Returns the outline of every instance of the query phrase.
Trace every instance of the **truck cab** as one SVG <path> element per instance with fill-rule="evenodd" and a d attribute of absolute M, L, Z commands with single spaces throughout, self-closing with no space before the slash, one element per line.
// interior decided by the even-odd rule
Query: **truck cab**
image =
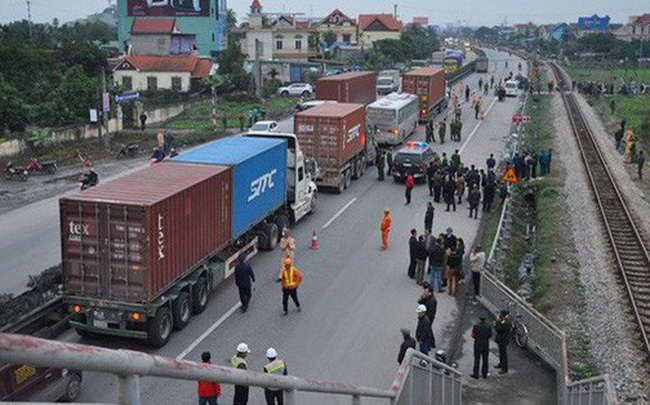
<path fill-rule="evenodd" d="M 315 160 L 305 158 L 295 134 L 271 132 L 250 132 L 244 135 L 250 137 L 278 138 L 285 139 L 287 143 L 287 175 L 288 197 L 293 221 L 297 222 L 306 215 L 311 213 L 316 209 L 318 188 L 313 180 L 318 177 L 319 167 Z"/>

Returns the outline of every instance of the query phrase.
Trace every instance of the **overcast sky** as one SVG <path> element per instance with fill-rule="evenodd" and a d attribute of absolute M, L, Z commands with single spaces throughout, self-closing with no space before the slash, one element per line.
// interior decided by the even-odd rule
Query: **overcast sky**
<path fill-rule="evenodd" d="M 615 22 L 626 22 L 629 15 L 650 13 L 650 1 L 646 0 L 450 0 L 394 0 L 261 0 L 266 12 L 293 12 L 322 17 L 338 6 L 351 17 L 355 17 L 360 13 L 393 13 L 393 4 L 398 3 L 398 15 L 406 22 L 411 21 L 413 16 L 428 16 L 431 23 L 442 24 L 459 21 L 464 25 L 499 25 L 506 17 L 509 24 L 531 21 L 535 23 L 568 22 L 576 21 L 579 15 L 609 14 Z M 102 10 L 107 6 L 109 0 L 31 0 L 32 8 L 32 17 L 35 22 L 51 21 L 55 17 L 64 22 L 77 19 Z M 27 17 L 26 0 L 0 0 L 0 23 L 23 19 Z M 229 0 L 229 7 L 234 9 L 240 19 L 247 12 L 251 0 Z"/>

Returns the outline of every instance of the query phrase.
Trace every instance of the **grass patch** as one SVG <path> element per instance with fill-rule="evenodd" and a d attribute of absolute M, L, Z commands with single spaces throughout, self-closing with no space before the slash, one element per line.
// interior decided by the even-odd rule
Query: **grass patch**
<path fill-rule="evenodd" d="M 173 129 L 207 130 L 215 127 L 212 122 L 212 103 L 207 101 L 198 105 L 191 107 L 176 117 L 164 123 L 164 128 Z M 221 100 L 217 102 L 217 128 L 223 128 L 222 120 L 225 114 L 228 128 L 240 128 L 240 117 L 244 116 L 247 123 L 249 112 L 255 107 L 260 108 L 260 103 L 229 101 Z M 267 119 L 275 119 L 287 115 L 292 108 L 296 105 L 296 99 L 277 97 L 271 99 L 266 102 L 265 107 L 267 114 Z"/>
<path fill-rule="evenodd" d="M 599 97 L 589 96 L 587 100 L 601 118 L 606 125 L 608 131 L 613 131 L 617 129 L 621 119 L 625 119 L 627 127 L 632 127 L 637 135 L 646 141 L 650 141 L 650 135 L 648 132 L 648 128 L 643 125 L 650 119 L 650 96 L 645 96 L 641 95 L 633 96 L 614 95 L 613 98 L 615 102 L 615 110 L 613 114 L 610 105 L 612 97 Z"/>
<path fill-rule="evenodd" d="M 565 69 L 572 79 L 578 82 L 595 81 L 602 82 L 623 81 L 628 83 L 634 80 L 639 84 L 639 81 L 646 83 L 650 82 L 650 69 L 632 69 L 620 68 L 615 66 L 609 67 L 586 67 L 571 65 L 564 65 Z"/>

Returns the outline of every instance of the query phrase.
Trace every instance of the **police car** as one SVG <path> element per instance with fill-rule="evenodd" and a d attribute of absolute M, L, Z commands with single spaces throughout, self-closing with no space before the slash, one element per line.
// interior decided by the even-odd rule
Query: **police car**
<path fill-rule="evenodd" d="M 410 141 L 395 154 L 393 161 L 393 168 L 392 173 L 395 181 L 405 181 L 407 174 L 412 174 L 415 180 L 422 179 L 426 177 L 426 167 L 435 159 L 435 154 L 429 145 L 425 142 L 418 142 Z"/>

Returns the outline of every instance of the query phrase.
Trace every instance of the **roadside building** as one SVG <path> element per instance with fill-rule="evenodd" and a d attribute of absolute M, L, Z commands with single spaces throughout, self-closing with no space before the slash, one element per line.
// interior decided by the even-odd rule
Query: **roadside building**
<path fill-rule="evenodd" d="M 414 16 L 413 19 L 413 24 L 418 25 L 422 27 L 428 27 L 429 25 L 429 18 L 427 17 L 422 16 L 418 17 L 419 16 Z"/>
<path fill-rule="evenodd" d="M 117 25 L 120 50 L 125 52 L 132 43 L 132 32 L 135 20 L 156 19 L 173 19 L 183 30 L 185 34 L 194 34 L 197 48 L 200 56 L 216 56 L 227 47 L 227 5 L 226 0 L 163 1 L 159 0 L 117 0 Z"/>
<path fill-rule="evenodd" d="M 242 51 L 247 54 L 249 59 L 255 59 L 256 55 L 262 60 L 307 61 L 310 57 L 317 56 L 317 50 L 311 46 L 314 41 L 309 39 L 313 34 L 318 42 L 316 26 L 309 21 L 297 20 L 295 15 L 287 14 L 264 14 L 261 2 L 254 0 L 250 7 L 250 11 L 247 22 L 243 23 L 236 31 L 244 36 L 241 42 Z"/>
<path fill-rule="evenodd" d="M 128 53 L 132 55 L 149 56 L 188 55 L 198 50 L 196 38 L 196 34 L 187 34 L 181 32 L 177 18 L 159 19 L 142 19 L 136 18 L 132 23 L 130 47 Z"/>
<path fill-rule="evenodd" d="M 518 24 L 514 25 L 514 32 L 518 35 L 526 37 L 533 37 L 537 35 L 537 28 L 534 24 L 530 23 L 525 23 L 527 24 Z"/>
<path fill-rule="evenodd" d="M 646 41 L 650 40 L 650 14 L 648 13 L 638 16 L 630 16 L 627 23 L 613 33 L 619 39 L 628 41 L 637 40 L 641 40 Z"/>
<path fill-rule="evenodd" d="M 195 89 L 201 79 L 209 76 L 213 67 L 213 62 L 208 58 L 201 58 L 195 55 L 187 55 L 183 56 L 125 56 L 113 70 L 113 76 L 116 84 L 120 85 L 129 91 L 153 91 L 161 89 L 173 90 L 181 92 L 187 92 Z"/>
<path fill-rule="evenodd" d="M 395 18 L 392 14 L 361 14 L 359 17 L 359 38 L 361 45 L 361 47 L 365 49 L 372 48 L 374 42 L 385 39 L 393 39 L 400 40 L 403 27 L 403 23 Z"/>
<path fill-rule="evenodd" d="M 577 25 L 578 35 L 580 37 L 588 34 L 592 34 L 605 33 L 610 32 L 610 17 L 608 16 L 600 17 L 596 14 L 589 17 L 579 17 Z"/>
<path fill-rule="evenodd" d="M 350 47 L 356 47 L 358 44 L 358 29 L 356 20 L 347 16 L 340 9 L 335 9 L 326 17 L 320 21 L 317 29 L 321 41 L 325 41 L 326 34 L 331 31 L 337 36 L 331 45 L 336 44 L 341 47 L 347 46 Z"/>

